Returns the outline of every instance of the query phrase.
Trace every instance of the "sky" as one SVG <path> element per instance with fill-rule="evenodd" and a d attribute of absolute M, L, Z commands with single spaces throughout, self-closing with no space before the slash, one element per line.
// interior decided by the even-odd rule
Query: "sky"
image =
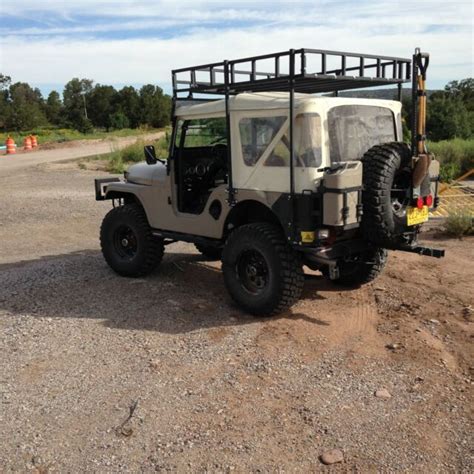
<path fill-rule="evenodd" d="M 428 77 L 428 88 L 441 88 L 449 81 L 473 76 L 473 2 L 469 0 L 401 0 L 361 0 L 357 1 L 341 0 L 285 1 L 145 0 L 0 0 L 0 72 L 10 76 L 14 82 L 23 81 L 39 87 L 45 95 L 52 89 L 62 91 L 64 84 L 73 77 L 93 79 L 97 83 L 117 86 L 153 83 L 170 92 L 170 69 L 297 48 L 312 48 L 409 57 L 417 46 L 431 55 Z"/>

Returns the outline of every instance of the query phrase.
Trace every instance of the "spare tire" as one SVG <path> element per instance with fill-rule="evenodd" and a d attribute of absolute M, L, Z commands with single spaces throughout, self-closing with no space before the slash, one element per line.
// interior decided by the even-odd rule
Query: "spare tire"
<path fill-rule="evenodd" d="M 412 179 L 411 160 L 411 151 L 408 145 L 404 143 L 394 142 L 373 147 L 365 153 L 362 159 L 363 165 L 363 210 L 362 227 L 366 239 L 380 246 L 391 247 L 410 242 L 410 237 L 413 233 L 414 228 L 407 226 L 407 208 L 410 203 L 410 197 L 407 191 L 410 187 Z"/>

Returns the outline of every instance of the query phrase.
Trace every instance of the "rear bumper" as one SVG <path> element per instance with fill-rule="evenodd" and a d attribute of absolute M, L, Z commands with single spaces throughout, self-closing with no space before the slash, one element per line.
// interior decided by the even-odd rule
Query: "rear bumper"
<path fill-rule="evenodd" d="M 411 253 L 416 253 L 423 256 L 430 256 L 436 258 L 443 258 L 445 255 L 445 250 L 443 249 L 436 249 L 428 247 L 420 246 L 414 246 L 412 247 L 402 247 L 394 249 L 395 250 L 403 251 Z"/>
<path fill-rule="evenodd" d="M 297 250 L 301 251 L 306 259 L 317 264 L 328 265 L 336 265 L 338 260 L 350 257 L 358 254 L 366 250 L 371 247 L 378 246 L 362 239 L 355 239 L 337 242 L 330 247 L 308 247 L 294 246 Z M 402 245 L 390 247 L 386 247 L 388 250 L 401 251 L 418 254 L 424 256 L 430 256 L 436 258 L 441 258 L 445 256 L 445 251 L 442 249 L 438 249 L 417 245 L 416 243 L 413 245 Z"/>

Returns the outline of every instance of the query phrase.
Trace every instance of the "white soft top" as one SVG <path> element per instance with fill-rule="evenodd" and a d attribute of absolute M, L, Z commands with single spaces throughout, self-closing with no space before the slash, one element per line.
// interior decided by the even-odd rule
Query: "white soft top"
<path fill-rule="evenodd" d="M 395 112 L 399 112 L 401 107 L 401 103 L 397 101 L 376 99 L 358 98 L 318 96 L 313 94 L 295 93 L 294 97 L 295 108 L 300 112 L 308 108 L 313 109 L 318 106 L 327 109 L 339 105 L 365 105 L 389 108 Z M 262 92 L 260 93 L 242 93 L 231 97 L 229 101 L 229 107 L 230 111 L 247 111 L 256 110 L 289 109 L 289 93 L 285 92 Z M 178 103 L 176 110 L 176 116 L 180 118 L 204 118 L 225 116 L 225 99 L 220 99 L 207 102 L 195 103 Z"/>

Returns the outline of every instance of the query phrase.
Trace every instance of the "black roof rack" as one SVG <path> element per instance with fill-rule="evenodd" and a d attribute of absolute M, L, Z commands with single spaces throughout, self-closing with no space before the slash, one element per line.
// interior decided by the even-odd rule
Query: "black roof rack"
<path fill-rule="evenodd" d="M 172 70 L 173 96 L 181 99 L 185 93 L 191 99 L 194 93 L 205 94 L 232 95 L 244 92 L 287 91 L 291 89 L 296 92 L 311 93 L 321 93 L 378 86 L 397 85 L 410 81 L 412 65 L 411 59 L 344 52 L 309 49 L 300 49 L 281 52 Z M 259 70 L 263 66 L 265 71 Z"/>

